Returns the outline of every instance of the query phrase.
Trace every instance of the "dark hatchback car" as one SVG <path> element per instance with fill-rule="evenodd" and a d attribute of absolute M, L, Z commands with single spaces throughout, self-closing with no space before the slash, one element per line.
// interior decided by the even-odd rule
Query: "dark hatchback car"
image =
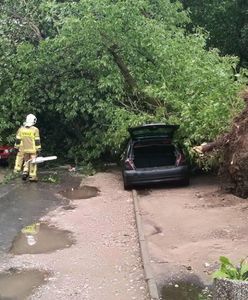
<path fill-rule="evenodd" d="M 178 182 L 184 185 L 189 185 L 189 169 L 182 151 L 173 143 L 173 138 L 175 131 L 180 127 L 177 125 L 153 124 L 147 124 L 147 125 L 131 128 L 128 130 L 131 137 L 127 147 L 122 163 L 122 172 L 125 189 L 129 189 L 135 186 L 157 183 L 174 182 Z"/>

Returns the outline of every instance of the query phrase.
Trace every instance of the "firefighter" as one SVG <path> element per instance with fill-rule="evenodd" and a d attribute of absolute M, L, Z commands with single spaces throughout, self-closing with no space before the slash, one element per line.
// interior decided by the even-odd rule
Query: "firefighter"
<path fill-rule="evenodd" d="M 29 180 L 36 182 L 37 180 L 37 165 L 30 162 L 32 159 L 36 158 L 39 153 L 41 149 L 40 137 L 38 128 L 34 126 L 37 122 L 37 118 L 32 114 L 26 116 L 26 120 L 23 125 L 19 128 L 17 132 L 16 137 L 15 147 L 18 151 L 16 158 L 14 170 L 15 173 L 21 172 L 23 167 L 22 179 L 25 180 L 29 177 Z"/>

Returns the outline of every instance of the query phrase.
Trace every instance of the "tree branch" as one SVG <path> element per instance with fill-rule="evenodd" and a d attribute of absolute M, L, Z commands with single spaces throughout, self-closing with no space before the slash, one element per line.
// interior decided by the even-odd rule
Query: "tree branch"
<path fill-rule="evenodd" d="M 126 84 L 131 92 L 134 92 L 137 87 L 137 83 L 133 76 L 131 74 L 128 68 L 121 57 L 118 53 L 118 46 L 115 44 L 108 48 L 109 53 L 111 54 L 121 73 L 125 80 Z"/>
<path fill-rule="evenodd" d="M 30 19 L 28 19 L 19 15 L 15 13 L 12 14 L 12 19 L 15 20 L 21 21 L 22 25 L 28 24 L 29 27 L 36 36 L 37 37 L 39 41 L 43 40 L 43 38 L 41 32 L 39 28 L 34 22 L 30 21 Z"/>

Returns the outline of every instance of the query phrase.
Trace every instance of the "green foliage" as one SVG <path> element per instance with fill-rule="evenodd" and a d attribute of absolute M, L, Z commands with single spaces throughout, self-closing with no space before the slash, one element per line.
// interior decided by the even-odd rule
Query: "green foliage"
<path fill-rule="evenodd" d="M 206 29 L 210 33 L 207 45 L 212 48 L 217 47 L 224 54 L 238 55 L 240 58 L 241 65 L 248 67 L 248 54 L 247 50 L 248 46 L 248 2 L 243 0 L 224 0 L 226 1 L 220 0 L 206 1 L 200 0 L 181 0 L 185 7 L 190 9 L 192 21 L 194 26 L 200 26 Z"/>
<path fill-rule="evenodd" d="M 40 181 L 43 182 L 51 183 L 56 184 L 60 182 L 60 179 L 58 174 L 55 170 L 55 172 L 53 172 L 47 175 L 41 177 Z"/>
<path fill-rule="evenodd" d="M 242 102 L 236 95 L 245 83 L 243 74 L 232 73 L 238 61 L 235 57 L 221 57 L 217 50 L 206 51 L 206 38 L 203 32 L 187 33 L 186 28 L 190 21 L 180 2 L 141 0 L 102 0 L 60 1 L 36 0 L 24 1 L 4 0 L 1 5 L 2 13 L 0 17 L 0 105 L 2 109 L 0 116 L 0 143 L 13 143 L 15 132 L 27 113 L 33 113 L 37 115 L 45 153 L 54 154 L 72 159 L 76 162 L 92 162 L 113 151 L 121 151 L 121 146 L 127 137 L 127 128 L 148 122 L 162 122 L 182 125 L 177 137 L 184 142 L 184 147 L 189 150 L 192 145 L 211 140 L 227 129 L 232 119 L 242 109 Z"/>
<path fill-rule="evenodd" d="M 241 260 L 239 266 L 235 267 L 230 261 L 227 257 L 222 256 L 221 255 L 220 260 L 221 266 L 220 264 L 220 269 L 214 272 L 213 274 L 213 278 L 219 278 L 217 279 L 226 278 L 236 280 L 242 280 L 247 281 L 248 279 L 248 264 L 246 260 L 246 258 Z"/>
<path fill-rule="evenodd" d="M 81 168 L 77 168 L 77 172 L 82 175 L 85 176 L 93 176 L 96 172 L 96 168 L 95 164 L 94 166 L 90 163 L 86 163 L 88 164 L 83 164 L 79 167 Z"/>

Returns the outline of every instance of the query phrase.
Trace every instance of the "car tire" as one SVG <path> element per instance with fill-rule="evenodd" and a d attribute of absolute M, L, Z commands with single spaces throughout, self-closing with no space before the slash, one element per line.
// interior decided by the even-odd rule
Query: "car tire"
<path fill-rule="evenodd" d="M 131 190 L 132 188 L 132 186 L 131 185 L 127 183 L 126 179 L 123 177 L 123 181 L 124 189 L 127 190 Z"/>
<path fill-rule="evenodd" d="M 188 177 L 186 177 L 180 181 L 180 184 L 183 186 L 188 186 L 190 183 L 190 178 Z"/>

